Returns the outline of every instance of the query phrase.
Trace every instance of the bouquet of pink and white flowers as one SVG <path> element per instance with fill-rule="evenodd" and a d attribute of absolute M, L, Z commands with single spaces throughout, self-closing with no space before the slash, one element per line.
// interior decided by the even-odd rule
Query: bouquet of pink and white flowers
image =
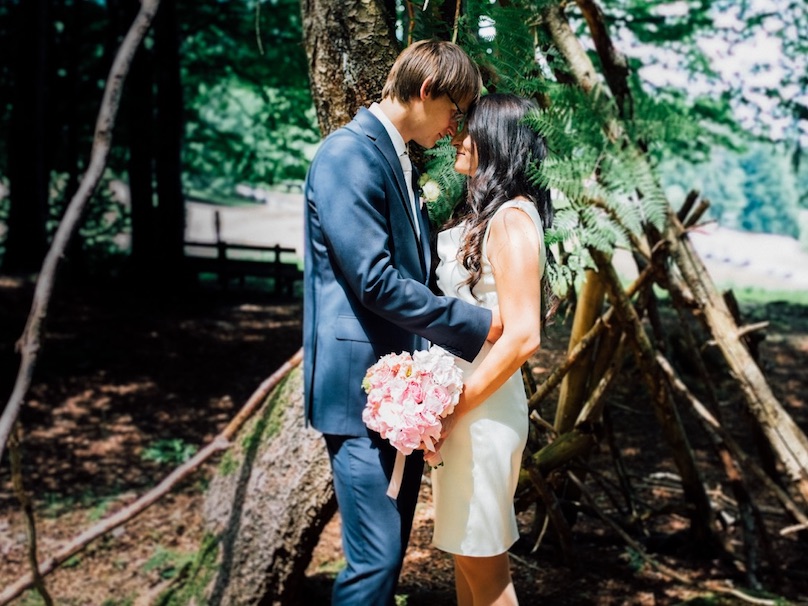
<path fill-rule="evenodd" d="M 439 441 L 442 426 L 441 419 L 452 413 L 462 391 L 462 371 L 456 366 L 454 358 L 439 346 L 432 346 L 429 350 L 386 355 L 368 369 L 361 385 L 368 395 L 367 404 L 362 415 L 364 423 L 390 442 L 401 454 L 408 455 L 423 444 L 427 452 L 435 452 L 434 444 Z"/>

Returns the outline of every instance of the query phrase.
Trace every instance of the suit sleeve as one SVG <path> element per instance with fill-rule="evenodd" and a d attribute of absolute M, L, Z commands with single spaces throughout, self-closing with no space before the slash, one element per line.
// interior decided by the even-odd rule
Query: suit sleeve
<path fill-rule="evenodd" d="M 341 133 L 324 144 L 310 170 L 308 203 L 316 206 L 308 211 L 315 213 L 326 246 L 343 280 L 360 304 L 383 319 L 441 346 L 463 359 L 473 360 L 485 341 L 491 322 L 491 310 L 472 305 L 455 298 L 437 296 L 423 283 L 404 276 L 394 264 L 391 251 L 393 246 L 390 204 L 402 204 L 398 198 L 389 199 L 384 179 L 392 169 L 382 155 L 369 143 L 363 142 L 361 136 L 349 133 Z"/>

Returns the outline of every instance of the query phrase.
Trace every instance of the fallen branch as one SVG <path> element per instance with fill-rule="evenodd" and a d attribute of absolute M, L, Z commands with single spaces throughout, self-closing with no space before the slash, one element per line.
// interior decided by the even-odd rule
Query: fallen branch
<path fill-rule="evenodd" d="M 582 495 L 597 516 L 615 531 L 628 546 L 632 549 L 648 564 L 663 574 L 675 580 L 688 585 L 692 585 L 693 581 L 654 559 L 646 552 L 644 547 L 636 541 L 618 524 L 598 506 L 596 501 L 590 492 L 574 473 L 568 471 L 568 475 L 571 480 L 579 489 Z"/>
<path fill-rule="evenodd" d="M 716 429 L 720 425 L 717 418 L 713 417 L 707 429 L 734 495 L 739 514 L 743 540 L 745 559 L 745 573 L 748 584 L 758 589 L 760 584 L 757 578 L 758 561 L 756 536 L 759 536 L 760 541 L 774 569 L 779 569 L 776 555 L 771 545 L 759 507 L 753 498 L 747 480 L 741 470 L 741 465 L 731 452 L 731 448 Z M 674 369 L 663 355 L 657 352 L 658 363 L 667 377 L 672 389 L 694 408 L 707 409 L 695 397 L 676 374 Z M 701 422 L 708 424 L 703 416 Z"/>
<path fill-rule="evenodd" d="M 13 487 L 24 514 L 26 522 L 26 534 L 28 542 L 27 559 L 32 572 L 32 586 L 36 589 L 46 606 L 53 606 L 53 601 L 38 570 L 37 540 L 36 523 L 33 509 L 33 505 L 24 488 L 18 429 L 9 438 L 9 456 L 11 467 Z"/>
<path fill-rule="evenodd" d="M 303 358 L 302 347 L 286 362 L 259 386 L 239 412 L 213 441 L 185 463 L 177 468 L 153 489 L 123 509 L 92 527 L 73 539 L 53 556 L 40 563 L 38 569 L 39 578 L 44 577 L 97 539 L 132 519 L 144 511 L 168 493 L 215 453 L 230 448 L 230 440 L 244 423 L 254 414 L 275 386 L 294 368 L 300 364 Z M 4 590 L 0 595 L 0 606 L 4 606 L 35 583 L 34 574 L 28 574 Z"/>
<path fill-rule="evenodd" d="M 782 537 L 793 533 L 808 529 L 808 523 L 803 523 L 801 524 L 797 524 L 788 526 L 781 529 L 779 533 Z"/>
<path fill-rule="evenodd" d="M 548 485 L 541 471 L 530 465 L 527 470 L 533 483 L 545 505 L 545 516 L 553 523 L 565 563 L 572 568 L 575 562 L 572 532 L 569 524 L 565 518 L 559 501 L 552 489 Z M 533 549 L 534 553 L 538 548 L 542 537 L 546 528 L 546 523 Z"/>
<path fill-rule="evenodd" d="M 760 322 L 740 327 L 739 327 L 736 333 L 737 338 L 741 339 L 747 335 L 754 332 L 766 329 L 770 323 L 769 321 L 762 321 Z M 705 342 L 704 347 L 718 346 L 719 342 L 715 339 L 710 339 Z"/>
<path fill-rule="evenodd" d="M 782 488 L 752 459 L 745 453 L 743 449 L 701 402 L 691 394 L 675 376 L 671 367 L 663 357 L 659 356 L 657 361 L 670 380 L 673 388 L 682 391 L 686 401 L 700 420 L 707 431 L 716 436 L 725 444 L 730 452 L 743 468 L 750 472 L 769 489 L 780 502 L 783 507 L 799 524 L 808 526 L 808 517 L 786 491 Z"/>

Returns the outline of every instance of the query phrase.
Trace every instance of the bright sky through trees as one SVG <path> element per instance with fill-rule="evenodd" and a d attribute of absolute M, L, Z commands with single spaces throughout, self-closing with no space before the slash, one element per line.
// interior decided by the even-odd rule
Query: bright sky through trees
<path fill-rule="evenodd" d="M 686 91 L 692 96 L 731 94 L 736 117 L 746 127 L 758 132 L 760 126 L 768 128 L 771 139 L 801 139 L 804 145 L 808 145 L 808 123 L 798 122 L 788 108 L 795 102 L 808 107 L 805 77 L 808 72 L 808 56 L 804 53 L 790 51 L 800 47 L 800 32 L 808 28 L 808 9 L 790 0 L 749 0 L 745 2 L 724 0 L 713 4 L 709 12 L 713 26 L 699 30 L 692 41 L 670 42 L 665 50 L 639 43 L 625 26 L 619 29 L 619 37 L 626 45 L 625 52 L 642 60 L 647 64 L 640 70 L 641 78 L 654 86 L 673 86 Z M 670 20 L 686 19 L 691 8 L 686 0 L 659 6 L 656 13 Z M 693 54 L 691 44 L 702 53 L 701 58 Z"/>

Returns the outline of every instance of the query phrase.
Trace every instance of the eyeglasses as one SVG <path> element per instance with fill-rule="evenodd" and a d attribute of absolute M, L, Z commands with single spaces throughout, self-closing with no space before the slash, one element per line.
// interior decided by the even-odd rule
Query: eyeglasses
<path fill-rule="evenodd" d="M 457 124 L 456 132 L 460 132 L 463 131 L 466 115 L 465 113 L 454 100 L 447 91 L 447 96 L 454 105 L 456 109 L 451 119 Z"/>

